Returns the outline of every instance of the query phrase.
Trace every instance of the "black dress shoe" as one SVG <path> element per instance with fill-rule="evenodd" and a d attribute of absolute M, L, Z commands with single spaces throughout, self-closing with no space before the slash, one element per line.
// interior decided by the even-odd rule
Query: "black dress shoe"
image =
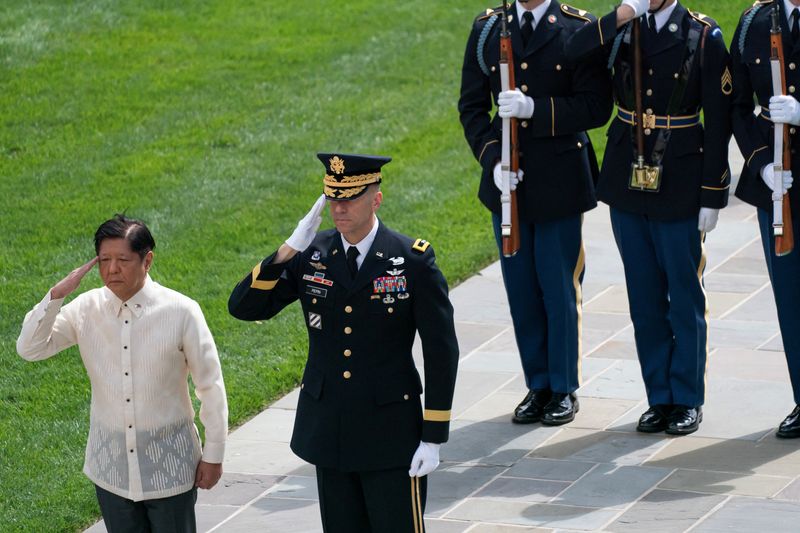
<path fill-rule="evenodd" d="M 666 430 L 668 426 L 668 418 L 673 406 L 660 404 L 652 406 L 640 416 L 636 429 L 637 431 L 647 433 L 654 433 Z"/>
<path fill-rule="evenodd" d="M 666 434 L 679 435 L 687 435 L 696 432 L 703 417 L 702 412 L 702 407 L 691 407 L 680 405 L 675 405 L 671 413 L 668 418 L 668 424 L 666 430 Z"/>
<path fill-rule="evenodd" d="M 550 399 L 552 394 L 550 390 L 546 389 L 538 389 L 529 391 L 523 400 L 516 408 L 512 417 L 512 421 L 516 423 L 530 423 L 539 422 L 543 414 L 544 407 Z"/>
<path fill-rule="evenodd" d="M 541 420 L 542 424 L 554 426 L 562 425 L 573 421 L 575 416 L 579 409 L 579 403 L 577 397 L 574 393 L 553 393 L 552 397 L 545 407 Z"/>
<path fill-rule="evenodd" d="M 781 423 L 777 432 L 776 436 L 780 438 L 796 438 L 800 437 L 800 404 L 793 409 L 793 410 Z"/>

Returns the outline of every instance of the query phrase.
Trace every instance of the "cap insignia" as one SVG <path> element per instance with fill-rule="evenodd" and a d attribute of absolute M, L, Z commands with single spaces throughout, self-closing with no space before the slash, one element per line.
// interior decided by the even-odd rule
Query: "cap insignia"
<path fill-rule="evenodd" d="M 338 157 L 339 156 L 335 156 L 329 160 L 332 171 L 336 174 L 341 174 L 345 171 L 345 167 L 344 160 Z"/>

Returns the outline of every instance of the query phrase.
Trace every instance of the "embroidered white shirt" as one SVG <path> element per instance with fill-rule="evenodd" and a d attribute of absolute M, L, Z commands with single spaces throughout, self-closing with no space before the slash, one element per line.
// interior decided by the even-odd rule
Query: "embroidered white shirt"
<path fill-rule="evenodd" d="M 227 433 L 227 401 L 217 350 L 199 305 L 188 297 L 160 285 L 148 276 L 142 289 L 125 303 L 106 287 L 86 291 L 64 306 L 63 299 L 52 300 L 49 293 L 26 315 L 17 344 L 17 352 L 27 360 L 43 360 L 77 344 L 91 384 L 90 426 L 85 455 L 84 472 L 89 479 L 105 490 L 135 501 L 167 497 L 189 491 L 194 484 L 196 467 L 200 459 L 210 463 L 222 463 Z M 189 373 L 201 402 L 200 419 L 205 427 L 205 446 L 202 451 L 188 388 Z"/>

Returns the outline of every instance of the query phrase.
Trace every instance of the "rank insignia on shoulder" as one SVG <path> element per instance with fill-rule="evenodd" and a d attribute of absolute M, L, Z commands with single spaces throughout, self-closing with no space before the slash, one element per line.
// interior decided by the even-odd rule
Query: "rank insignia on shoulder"
<path fill-rule="evenodd" d="M 321 263 L 311 261 L 313 262 L 309 262 L 309 263 L 314 269 L 319 270 L 326 270 L 327 268 L 326 266 Z"/>
<path fill-rule="evenodd" d="M 586 10 L 579 9 L 562 3 L 561 8 L 562 12 L 566 15 L 583 20 L 590 23 L 590 19 Z"/>
<path fill-rule="evenodd" d="M 417 252 L 419 253 L 423 253 L 427 250 L 430 245 L 431 244 L 427 241 L 422 239 L 417 239 L 413 245 L 412 244 L 412 249 Z"/>

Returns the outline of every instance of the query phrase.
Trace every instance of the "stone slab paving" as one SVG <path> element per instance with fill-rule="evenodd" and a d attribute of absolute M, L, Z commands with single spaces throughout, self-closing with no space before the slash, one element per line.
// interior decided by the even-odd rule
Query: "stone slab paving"
<path fill-rule="evenodd" d="M 461 355 L 450 442 L 442 447 L 442 466 L 431 476 L 425 524 L 429 533 L 618 532 L 800 532 L 800 442 L 776 440 L 774 427 L 792 407 L 791 392 L 754 210 L 731 197 L 730 206 L 722 211 L 719 227 L 707 237 L 706 288 L 709 296 L 711 325 L 705 420 L 696 434 L 685 437 L 636 434 L 635 422 L 646 406 L 629 317 L 622 269 L 611 232 L 607 208 L 602 205 L 585 216 L 584 230 L 587 266 L 584 286 L 581 409 L 574 423 L 560 428 L 511 425 L 510 412 L 525 393 L 498 262 L 452 290 Z M 199 494 L 197 511 L 201 531 L 320 533 L 321 529 L 313 468 L 294 456 L 288 447 L 298 393 L 297 389 L 231 433 L 223 478 L 215 489 Z M 741 169 L 741 158 L 734 149 L 732 168 Z M 88 530 L 94 533 L 106 530 L 100 522 Z M 421 362 L 418 345 L 414 357 Z"/>

